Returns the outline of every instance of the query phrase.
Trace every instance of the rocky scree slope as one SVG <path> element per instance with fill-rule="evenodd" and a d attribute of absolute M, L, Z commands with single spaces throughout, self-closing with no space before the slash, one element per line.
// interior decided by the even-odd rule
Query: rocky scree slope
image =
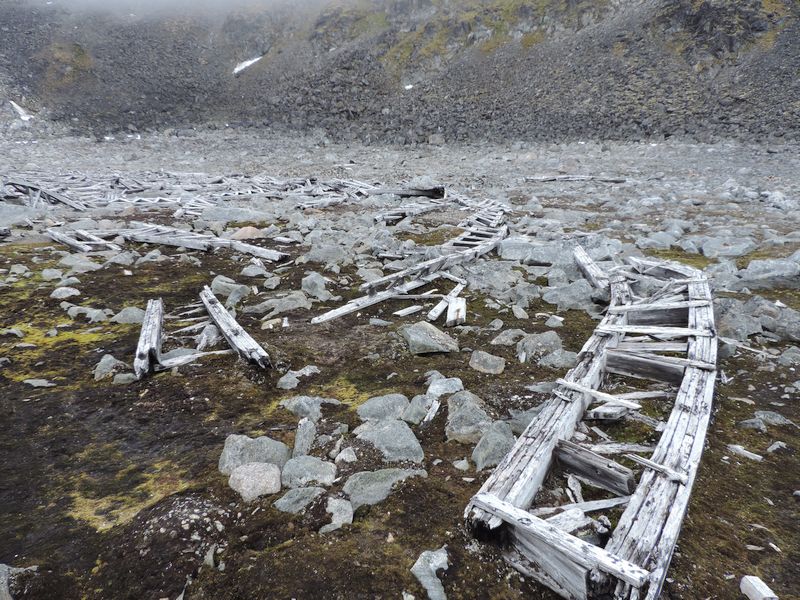
<path fill-rule="evenodd" d="M 454 3 L 441 0 L 316 0 L 297 5 L 281 3 L 232 9 L 225 14 L 192 13 L 126 14 L 71 12 L 65 8 L 12 1 L 0 5 L 0 79 L 9 81 L 0 94 L 47 113 L 83 132 L 182 126 L 205 122 L 299 130 L 322 129 L 332 138 L 407 143 L 497 138 L 554 139 L 596 137 L 616 139 L 681 136 L 799 139 L 800 129 L 800 5 L 792 0 L 607 0 L 596 2 L 569 0 L 470 0 Z M 235 64 L 259 56 L 264 58 L 234 77 Z"/>

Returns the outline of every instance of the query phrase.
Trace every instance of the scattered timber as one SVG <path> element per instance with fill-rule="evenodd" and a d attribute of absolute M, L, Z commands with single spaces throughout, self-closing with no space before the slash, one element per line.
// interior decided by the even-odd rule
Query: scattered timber
<path fill-rule="evenodd" d="M 149 300 L 144 316 L 134 362 L 134 371 L 137 379 L 141 379 L 151 371 L 160 361 L 162 332 L 164 313 L 163 303 L 161 299 Z"/>
<path fill-rule="evenodd" d="M 205 286 L 200 293 L 200 297 L 209 315 L 229 344 L 242 358 L 251 363 L 256 364 L 265 369 L 269 368 L 271 364 L 269 356 L 265 350 L 245 331 L 241 327 L 221 304 L 209 287 Z"/>

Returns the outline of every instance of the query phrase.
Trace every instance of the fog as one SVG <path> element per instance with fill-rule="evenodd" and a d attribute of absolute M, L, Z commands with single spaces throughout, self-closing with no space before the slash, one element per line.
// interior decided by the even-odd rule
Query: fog
<path fill-rule="evenodd" d="M 108 12 L 127 15 L 131 14 L 137 16 L 182 13 L 224 14 L 236 10 L 245 9 L 262 10 L 279 7 L 284 8 L 288 7 L 305 8 L 330 3 L 325 0 L 25 0 L 28 5 L 46 7 L 56 7 L 77 12 L 83 11 Z"/>

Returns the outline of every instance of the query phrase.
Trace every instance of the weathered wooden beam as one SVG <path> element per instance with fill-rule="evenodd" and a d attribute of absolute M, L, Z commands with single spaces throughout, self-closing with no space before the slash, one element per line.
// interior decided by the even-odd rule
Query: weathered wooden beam
<path fill-rule="evenodd" d="M 552 514 L 573 509 L 579 509 L 586 513 L 612 509 L 617 507 L 624 506 L 628 503 L 630 496 L 620 496 L 620 497 L 575 503 L 552 507 L 539 507 L 528 511 L 535 516 L 541 517 Z"/>
<path fill-rule="evenodd" d="M 466 299 L 460 297 L 456 297 L 448 300 L 448 306 L 445 325 L 447 327 L 451 327 L 463 324 L 466 319 L 466 310 L 467 308 Z"/>
<path fill-rule="evenodd" d="M 559 440 L 556 449 L 556 458 L 564 465 L 566 469 L 584 479 L 596 487 L 621 495 L 630 495 L 635 489 L 634 471 L 568 440 Z"/>
<path fill-rule="evenodd" d="M 46 232 L 48 236 L 55 241 L 63 244 L 71 248 L 80 252 L 89 252 L 93 250 L 91 245 L 81 242 L 61 232 L 51 228 L 47 228 Z"/>
<path fill-rule="evenodd" d="M 558 379 L 555 384 L 575 391 L 580 392 L 602 402 L 617 405 L 635 410 L 641 409 L 641 405 L 635 402 L 582 385 L 576 382 L 572 382 L 562 379 Z"/>
<path fill-rule="evenodd" d="M 703 337 L 713 337 L 715 334 L 713 330 L 707 329 L 688 328 L 680 327 L 663 327 L 630 325 L 601 325 L 595 330 L 601 333 L 641 334 L 653 336 L 659 338 Z"/>
<path fill-rule="evenodd" d="M 656 360 L 629 353 L 606 351 L 605 356 L 605 368 L 607 372 L 625 376 L 658 381 L 679 385 L 683 378 L 685 366 Z"/>
<path fill-rule="evenodd" d="M 431 309 L 427 316 L 427 320 L 433 322 L 437 320 L 442 315 L 449 305 L 449 299 L 457 297 L 465 287 L 465 284 L 458 283 L 433 309 Z"/>
<path fill-rule="evenodd" d="M 134 372 L 137 379 L 141 379 L 152 370 L 155 365 L 160 362 L 161 342 L 164 311 L 162 299 L 149 300 L 143 320 L 134 361 Z"/>
<path fill-rule="evenodd" d="M 268 354 L 234 319 L 221 304 L 209 287 L 205 286 L 200 293 L 200 297 L 209 315 L 229 344 L 242 358 L 265 369 L 272 365 Z"/>
<path fill-rule="evenodd" d="M 609 574 L 637 588 L 641 588 L 648 580 L 650 573 L 638 566 L 622 559 L 600 548 L 564 532 L 527 512 L 497 498 L 491 494 L 479 493 L 473 499 L 474 504 L 479 508 L 498 517 L 517 529 L 548 545 L 552 551 L 560 554 L 579 565 L 588 569 L 596 569 Z"/>
<path fill-rule="evenodd" d="M 437 273 L 407 282 L 387 290 L 354 299 L 340 307 L 327 312 L 311 319 L 311 324 L 317 324 L 329 321 L 363 309 L 393 298 L 399 295 L 404 295 L 413 290 L 428 284 L 435 280 L 440 275 Z"/>
<path fill-rule="evenodd" d="M 576 246 L 573 252 L 574 258 L 580 270 L 593 287 L 600 289 L 606 289 L 609 285 L 609 280 L 608 276 L 591 258 L 581 246 Z"/>

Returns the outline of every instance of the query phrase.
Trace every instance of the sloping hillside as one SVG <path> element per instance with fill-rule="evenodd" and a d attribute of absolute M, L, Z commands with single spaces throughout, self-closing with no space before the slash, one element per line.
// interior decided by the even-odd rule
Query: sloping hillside
<path fill-rule="evenodd" d="M 157 14 L 71 13 L 61 7 L 11 1 L 0 6 L 0 79 L 9 80 L 5 94 L 82 130 L 106 131 L 188 125 L 205 121 L 297 129 L 321 128 L 331 137 L 402 142 L 427 142 L 432 134 L 442 134 L 446 141 L 489 138 L 637 138 L 651 136 L 734 136 L 757 138 L 800 136 L 800 4 L 792 0 L 654 0 L 650 1 L 520 0 L 356 0 L 260 5 L 233 9 L 226 14 L 173 12 Z M 261 56 L 261 60 L 234 76 L 237 63 Z"/>

